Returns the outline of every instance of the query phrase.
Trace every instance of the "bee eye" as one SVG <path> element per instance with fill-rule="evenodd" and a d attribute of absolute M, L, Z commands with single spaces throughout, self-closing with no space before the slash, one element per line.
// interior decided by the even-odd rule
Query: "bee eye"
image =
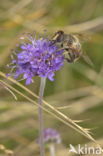
<path fill-rule="evenodd" d="M 63 36 L 61 35 L 59 36 L 58 36 L 57 40 L 58 42 L 62 42 L 63 40 Z"/>

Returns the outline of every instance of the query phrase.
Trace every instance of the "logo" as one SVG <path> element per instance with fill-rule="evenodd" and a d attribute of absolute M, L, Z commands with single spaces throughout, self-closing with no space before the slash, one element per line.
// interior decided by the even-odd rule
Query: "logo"
<path fill-rule="evenodd" d="M 72 152 L 76 154 L 86 155 L 87 153 L 88 155 L 91 154 L 89 155 L 93 154 L 97 155 L 95 154 L 99 155 L 102 154 L 102 148 L 98 147 L 96 147 L 96 148 L 92 146 L 90 147 L 85 144 L 84 146 L 81 146 L 79 143 L 76 149 L 71 143 L 69 146 L 69 153 Z"/>

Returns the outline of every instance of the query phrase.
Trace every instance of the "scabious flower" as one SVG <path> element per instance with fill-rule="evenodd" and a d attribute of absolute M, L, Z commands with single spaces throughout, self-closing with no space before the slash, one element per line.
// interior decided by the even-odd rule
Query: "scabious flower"
<path fill-rule="evenodd" d="M 44 131 L 44 139 L 43 137 L 44 143 L 54 143 L 59 144 L 61 142 L 61 138 L 59 133 L 54 129 L 50 128 L 46 128 Z M 38 138 L 38 144 L 40 142 L 40 138 Z"/>
<path fill-rule="evenodd" d="M 27 35 L 21 37 L 22 42 L 18 46 L 16 50 L 12 50 L 13 54 L 12 56 L 11 54 L 12 62 L 12 67 L 11 69 L 13 74 L 13 70 L 15 70 L 15 79 L 21 75 L 23 75 L 23 79 L 26 79 L 26 85 L 28 85 L 32 82 L 32 78 L 37 75 L 37 76 L 41 77 L 45 77 L 52 81 L 54 81 L 54 76 L 56 71 L 60 70 L 60 69 L 63 65 L 64 56 L 63 54 L 63 50 L 60 50 L 58 46 L 54 43 L 55 44 L 51 44 L 51 42 L 49 39 L 45 38 L 36 39 L 36 37 L 33 38 L 32 35 L 29 34 L 29 36 L 25 36 Z M 27 39 L 27 41 L 24 40 Z"/>

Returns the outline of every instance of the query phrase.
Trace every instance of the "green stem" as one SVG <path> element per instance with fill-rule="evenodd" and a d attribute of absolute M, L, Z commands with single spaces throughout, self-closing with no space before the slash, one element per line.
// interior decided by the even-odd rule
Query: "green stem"
<path fill-rule="evenodd" d="M 55 145 L 53 144 L 51 144 L 49 148 L 50 150 L 50 154 L 51 156 L 55 156 Z"/>
<path fill-rule="evenodd" d="M 45 156 L 45 152 L 44 145 L 43 136 L 44 138 L 43 133 L 44 129 L 43 128 L 43 112 L 42 108 L 39 107 L 39 120 L 40 132 L 39 137 L 40 135 L 40 150 L 41 156 Z M 45 76 L 44 78 L 41 78 L 41 81 L 39 95 L 39 101 L 38 101 L 41 106 L 42 104 L 42 102 L 44 91 L 46 80 Z"/>

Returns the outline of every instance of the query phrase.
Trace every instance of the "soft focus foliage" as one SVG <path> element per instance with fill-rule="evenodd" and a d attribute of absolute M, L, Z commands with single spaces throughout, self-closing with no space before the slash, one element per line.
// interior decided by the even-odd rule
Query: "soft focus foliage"
<path fill-rule="evenodd" d="M 83 120 L 83 122 L 79 123 L 81 126 L 86 127 L 92 129 L 93 136 L 97 139 L 99 143 L 103 144 L 103 85 L 103 16 L 103 0 L 96 0 L 92 1 L 88 0 L 66 0 L 33 0 L 13 0 L 15 1 L 9 0 L 0 0 L 0 67 L 0 71 L 3 71 L 4 73 L 8 73 L 6 66 L 10 61 L 10 49 L 14 49 L 19 37 L 23 33 L 28 32 L 32 32 L 36 31 L 38 35 L 42 35 L 43 30 L 47 29 L 48 35 L 52 36 L 51 35 L 60 28 L 67 33 L 72 32 L 77 33 L 83 31 L 85 38 L 86 43 L 83 43 L 83 51 L 90 57 L 94 64 L 93 68 L 88 65 L 81 59 L 74 64 L 65 64 L 63 69 L 57 72 L 55 76 L 55 81 L 51 83 L 48 79 L 45 90 L 45 100 L 53 106 L 68 116 L 75 120 Z M 20 156 L 30 156 L 35 155 L 39 156 L 39 147 L 37 143 L 38 131 L 38 113 L 37 108 L 28 102 L 23 98 L 19 95 L 16 95 L 18 99 L 17 101 L 13 98 L 12 94 L 1 85 L 0 86 L 0 144 L 4 145 L 5 149 L 13 150 L 13 152 Z M 57 145 L 56 152 L 57 150 L 57 156 L 68 155 L 68 148 L 69 144 L 77 145 L 78 144 L 90 143 L 89 140 L 82 136 L 80 134 L 69 128 L 64 124 L 57 120 L 49 114 L 44 113 L 45 127 L 50 127 L 55 129 L 61 134 L 62 140 L 62 144 Z M 34 92 L 38 94 L 39 84 L 39 78 L 35 77 L 34 79 L 35 83 L 34 83 L 27 88 L 31 89 Z M 7 155 L 6 151 L 0 150 L 0 156 Z M 23 90 L 16 86 L 21 92 Z M 49 156 L 48 148 L 47 151 L 47 156 Z M 92 39 L 88 40 L 88 35 Z M 24 85 L 25 81 L 20 82 Z M 10 85 L 15 85 L 10 83 L 9 81 Z"/>

